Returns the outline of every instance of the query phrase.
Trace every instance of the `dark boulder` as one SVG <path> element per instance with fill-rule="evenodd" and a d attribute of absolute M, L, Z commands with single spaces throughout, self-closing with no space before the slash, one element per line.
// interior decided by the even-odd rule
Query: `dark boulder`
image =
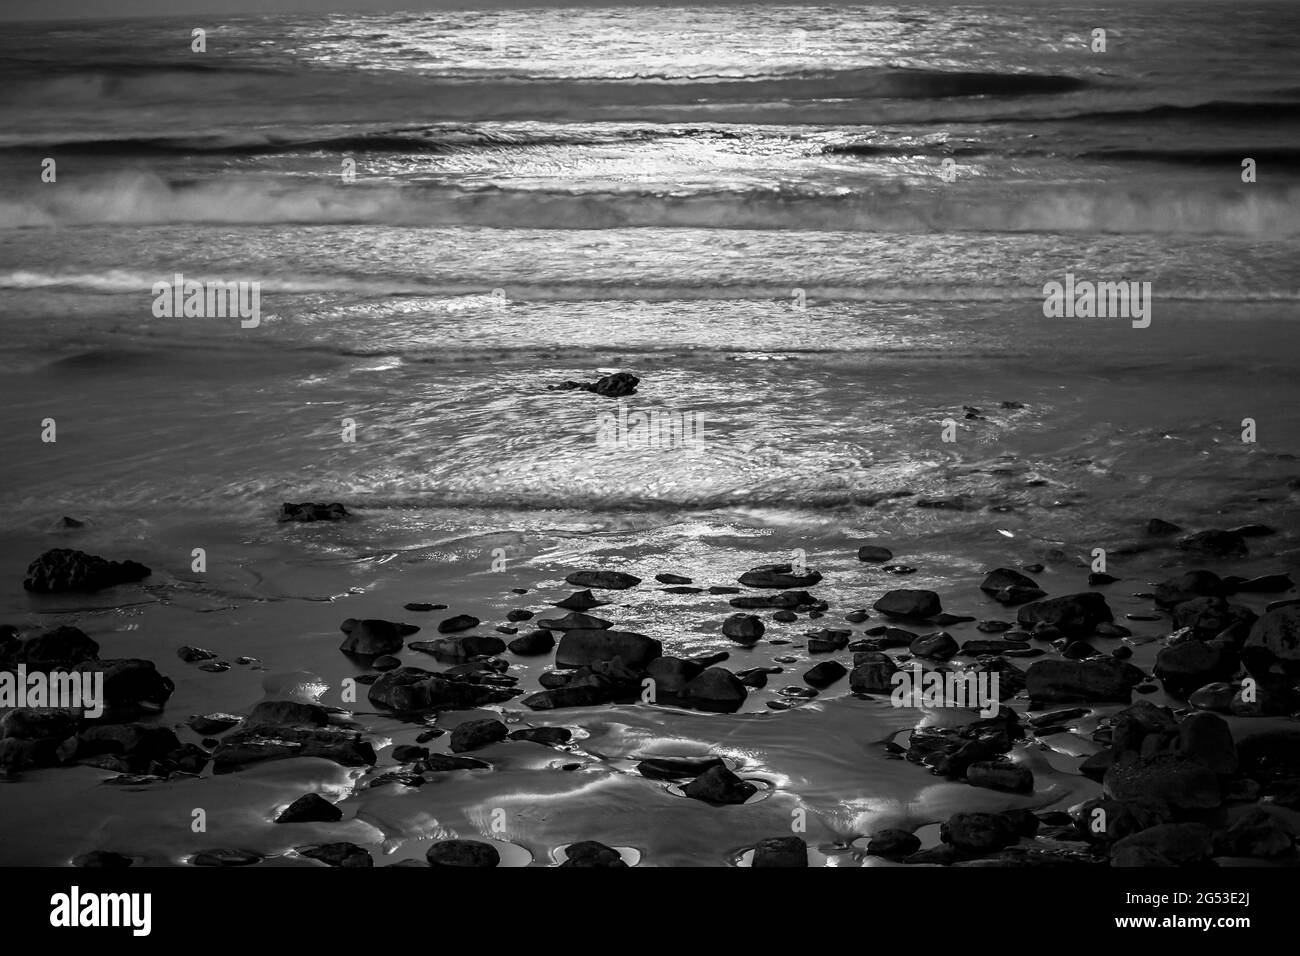
<path fill-rule="evenodd" d="M 1068 637 L 1086 637 L 1091 635 L 1098 624 L 1113 622 L 1113 615 L 1104 596 L 1098 592 L 1083 592 L 1035 602 L 1021 607 L 1017 614 L 1018 623 L 1023 627 L 1045 624 L 1055 627 Z"/>
<path fill-rule="evenodd" d="M 890 617 L 920 619 L 928 618 L 940 613 L 942 609 L 939 597 L 935 592 L 928 590 L 896 589 L 888 592 L 873 604 L 873 608 Z"/>
<path fill-rule="evenodd" d="M 334 804 L 315 793 L 308 793 L 297 799 L 286 808 L 276 819 L 275 823 L 337 822 L 342 819 L 342 811 Z"/>
<path fill-rule="evenodd" d="M 426 859 L 429 865 L 438 867 L 487 868 L 497 867 L 500 863 L 500 855 L 496 848 L 487 842 L 463 839 L 450 839 L 440 841 L 430 846 L 426 852 Z"/>
<path fill-rule="evenodd" d="M 292 503 L 286 502 L 281 505 L 277 520 L 281 522 L 294 521 L 298 522 L 329 521 L 339 520 L 349 517 L 349 513 L 341 503 Z"/>
<path fill-rule="evenodd" d="M 633 670 L 644 670 L 649 663 L 663 654 L 661 642 L 636 633 L 602 629 L 580 629 L 564 632 L 556 651 L 555 666 L 559 668 L 578 668 L 616 657 Z"/>
<path fill-rule="evenodd" d="M 346 636 L 339 649 L 344 653 L 364 657 L 392 654 L 402 649 L 405 637 L 420 630 L 418 626 L 375 619 L 360 619 L 348 618 L 340 625 L 340 629 Z"/>
<path fill-rule="evenodd" d="M 746 587 L 761 588 L 804 588 L 817 584 L 822 578 L 820 573 L 810 569 L 798 569 L 788 563 L 758 566 L 740 575 L 739 583 Z"/>
<path fill-rule="evenodd" d="M 24 583 L 25 590 L 38 593 L 89 592 L 141 580 L 151 574 L 151 570 L 142 564 L 132 561 L 118 562 L 72 549 L 53 549 L 44 553 L 29 565 Z"/>
<path fill-rule="evenodd" d="M 640 583 L 641 579 L 630 574 L 616 571 L 596 570 L 586 570 L 571 572 L 565 579 L 567 583 L 576 587 L 610 590 L 622 590 L 631 588 Z"/>

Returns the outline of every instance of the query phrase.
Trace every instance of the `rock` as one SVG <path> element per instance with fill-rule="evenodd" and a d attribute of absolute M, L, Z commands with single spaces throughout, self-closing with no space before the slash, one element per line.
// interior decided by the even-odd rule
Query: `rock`
<path fill-rule="evenodd" d="M 325 708 L 319 705 L 302 703 L 289 700 L 264 701 L 256 705 L 245 720 L 247 728 L 263 727 L 298 726 L 326 726 L 329 722 L 329 717 Z"/>
<path fill-rule="evenodd" d="M 343 813 L 338 807 L 316 793 L 308 793 L 297 799 L 286 808 L 276 819 L 275 823 L 337 822 L 342 819 Z"/>
<path fill-rule="evenodd" d="M 758 791 L 756 786 L 740 778 L 724 766 L 715 766 L 698 776 L 683 788 L 683 793 L 689 797 L 713 804 L 743 804 Z"/>
<path fill-rule="evenodd" d="M 456 633 L 477 627 L 481 623 L 479 619 L 471 615 L 462 614 L 445 619 L 439 623 L 437 629 L 439 633 L 445 634 Z"/>
<path fill-rule="evenodd" d="M 396 762 L 404 764 L 417 762 L 426 759 L 429 755 L 429 751 L 427 748 L 413 745 L 398 745 L 393 748 L 391 755 Z"/>
<path fill-rule="evenodd" d="M 547 746 L 559 746 L 569 743 L 572 738 L 572 732 L 566 728 L 554 727 L 538 727 L 534 728 L 522 728 L 509 733 L 508 739 L 528 741 Z"/>
<path fill-rule="evenodd" d="M 402 662 L 399 658 L 389 655 L 383 655 L 371 661 L 371 668 L 382 672 L 392 670 L 402 666 Z"/>
<path fill-rule="evenodd" d="M 571 612 L 560 618 L 539 619 L 538 627 L 561 631 L 585 629 L 609 629 L 613 624 L 606 620 L 579 612 Z"/>
<path fill-rule="evenodd" d="M 988 594 L 995 594 L 1003 589 L 1015 587 L 1037 590 L 1038 586 L 1037 582 L 1016 570 L 1007 568 L 997 568 L 987 574 L 978 588 Z"/>
<path fill-rule="evenodd" d="M 189 646 L 181 646 L 177 652 L 178 656 L 184 663 L 196 663 L 202 661 L 211 660 L 219 657 L 216 653 L 205 649 Z"/>
<path fill-rule="evenodd" d="M 1218 597 L 1226 593 L 1227 589 L 1219 576 L 1207 570 L 1194 570 L 1156 584 L 1154 599 L 1157 604 L 1164 607 L 1171 607 L 1198 597 Z"/>
<path fill-rule="evenodd" d="M 977 624 L 976 629 L 981 632 L 986 633 L 1000 633 L 1011 629 L 1013 625 L 1009 622 L 994 619 L 981 621 Z"/>
<path fill-rule="evenodd" d="M 159 673 L 152 661 L 140 659 L 84 660 L 73 668 L 77 672 L 103 674 L 103 690 L 106 712 L 102 720 L 113 719 L 129 720 L 140 714 L 155 714 L 161 712 L 175 688 L 171 679 Z"/>
<path fill-rule="evenodd" d="M 317 860 L 333 867 L 373 867 L 373 860 L 368 851 L 352 843 L 341 842 L 299 847 L 294 848 L 301 856 Z"/>
<path fill-rule="evenodd" d="M 852 635 L 852 630 L 824 629 L 818 629 L 808 632 L 807 650 L 811 653 L 821 653 L 838 651 L 846 648 Z"/>
<path fill-rule="evenodd" d="M 500 854 L 489 842 L 461 839 L 450 839 L 437 842 L 430 846 L 426 852 L 426 859 L 429 865 L 440 867 L 492 868 L 500 865 Z"/>
<path fill-rule="evenodd" d="M 798 620 L 798 616 L 793 611 L 787 610 L 779 610 L 772 615 L 773 620 L 779 623 L 792 623 Z"/>
<path fill-rule="evenodd" d="M 228 735 L 213 752 L 213 771 L 217 774 L 234 772 L 256 763 L 299 757 L 317 757 L 329 760 L 346 767 L 372 766 L 377 760 L 371 745 L 357 732 L 331 728 L 278 728 L 270 738 L 255 730 L 243 731 Z"/>
<path fill-rule="evenodd" d="M 421 630 L 416 626 L 376 619 L 359 619 L 349 618 L 340 625 L 340 629 L 346 636 L 339 649 L 344 653 L 362 657 L 371 657 L 395 653 L 403 649 L 405 637 Z"/>
<path fill-rule="evenodd" d="M 1082 660 L 1094 657 L 1099 656 L 1099 652 L 1091 645 L 1083 641 L 1073 641 L 1066 646 L 1062 652 L 1062 656 L 1068 660 Z"/>
<path fill-rule="evenodd" d="M 574 571 L 565 578 L 566 582 L 576 587 L 610 590 L 624 590 L 635 586 L 640 583 L 641 579 L 630 574 L 616 571 L 595 570 Z"/>
<path fill-rule="evenodd" d="M 731 713 L 739 709 L 746 700 L 747 692 L 744 686 L 734 674 L 724 668 L 711 667 L 706 669 L 688 683 L 681 694 L 683 700 L 695 708 L 712 712 Z"/>
<path fill-rule="evenodd" d="M 871 835 L 866 850 L 867 854 L 895 860 L 911 855 L 920 850 L 921 840 L 909 831 L 898 829 L 884 829 Z"/>
<path fill-rule="evenodd" d="M 556 651 L 555 667 L 560 668 L 576 668 L 618 657 L 627 667 L 642 672 L 652 660 L 663 655 L 661 642 L 639 634 L 605 629 L 581 629 L 564 632 Z"/>
<path fill-rule="evenodd" d="M 648 779 L 661 780 L 674 780 L 697 777 L 716 767 L 726 768 L 723 760 L 718 757 L 688 758 L 675 758 L 657 757 L 643 759 L 636 767 L 637 772 Z"/>
<path fill-rule="evenodd" d="M 757 641 L 763 636 L 765 628 L 761 619 L 754 615 L 738 613 L 730 616 L 723 623 L 722 631 L 725 636 L 739 643 L 751 644 Z"/>
<path fill-rule="evenodd" d="M 1230 557 L 1243 557 L 1247 555 L 1248 549 L 1242 536 L 1236 532 L 1216 529 L 1199 532 L 1186 536 L 1178 540 L 1177 547 L 1181 550 L 1198 552 L 1223 558 Z"/>
<path fill-rule="evenodd" d="M 194 855 L 190 860 L 191 864 L 197 866 L 206 866 L 227 867 L 252 865 L 261 862 L 262 856 L 254 852 L 228 848 L 223 848 L 203 851 Z"/>
<path fill-rule="evenodd" d="M 993 597 L 998 603 L 1008 607 L 1016 606 L 1043 598 L 1047 595 L 1042 589 L 1036 587 L 1032 588 L 1014 586 L 1000 589 Z"/>
<path fill-rule="evenodd" d="M 475 758 L 442 754 L 431 754 L 417 765 L 421 772 L 435 773 L 467 770 L 490 769 L 492 765 L 485 761 Z"/>
<path fill-rule="evenodd" d="M 858 548 L 857 556 L 859 561 L 866 562 L 876 562 L 876 563 L 888 561 L 893 558 L 893 553 L 888 549 L 883 547 L 870 545 L 864 545 Z"/>
<path fill-rule="evenodd" d="M 818 602 L 806 591 L 798 590 L 796 591 L 786 591 L 776 595 L 767 595 L 745 596 L 734 598 L 729 601 L 732 606 L 739 609 L 793 609 L 811 606 Z"/>
<path fill-rule="evenodd" d="M 548 653 L 555 645 L 555 639 L 549 630 L 538 629 L 527 633 L 510 642 L 507 646 L 510 651 L 519 656 L 537 656 Z"/>
<path fill-rule="evenodd" d="M 448 605 L 439 603 L 416 602 L 412 602 L 404 605 L 405 610 L 416 612 L 430 612 L 436 610 L 440 610 L 447 609 Z"/>
<path fill-rule="evenodd" d="M 558 385 L 548 386 L 548 390 L 582 390 L 606 397 L 620 398 L 635 394 L 640 379 L 636 376 L 626 372 L 619 372 L 601 378 L 594 382 L 584 383 L 567 380 Z"/>
<path fill-rule="evenodd" d="M 855 654 L 853 670 L 850 674 L 850 690 L 856 694 L 891 694 L 893 689 L 893 676 L 899 669 L 889 656 L 881 652 L 860 652 Z"/>
<path fill-rule="evenodd" d="M 1197 823 L 1169 823 L 1155 826 L 1123 838 L 1114 844 L 1111 857 L 1113 866 L 1181 866 L 1208 860 L 1213 850 L 1213 833 L 1206 825 Z"/>
<path fill-rule="evenodd" d="M 807 867 L 807 845 L 802 838 L 795 836 L 766 838 L 759 841 L 754 850 L 751 866 L 755 868 L 762 867 L 783 867 L 792 868 Z"/>
<path fill-rule="evenodd" d="M 1091 586 L 1102 586 L 1117 582 L 1119 579 L 1107 573 L 1101 572 L 1092 572 L 1088 574 L 1087 583 Z"/>
<path fill-rule="evenodd" d="M 830 686 L 844 677 L 847 672 L 846 667 L 835 661 L 824 661 L 809 669 L 803 676 L 804 682 L 815 688 L 822 689 Z"/>
<path fill-rule="evenodd" d="M 13 738 L 27 740 L 38 740 L 43 739 L 62 740 L 70 736 L 75 732 L 77 721 L 77 714 L 71 710 L 44 708 L 17 708 L 4 710 L 0 718 L 0 738 Z"/>
<path fill-rule="evenodd" d="M 1073 637 L 1086 637 L 1091 635 L 1098 624 L 1113 622 L 1113 615 L 1103 595 L 1098 592 L 1083 592 L 1035 602 L 1021 607 L 1017 613 L 1018 624 L 1028 627 L 1039 624 L 1047 624 L 1060 630 L 1063 634 Z"/>
<path fill-rule="evenodd" d="M 1183 529 L 1176 525 L 1157 518 L 1153 518 L 1148 521 L 1146 528 L 1146 533 L 1151 536 L 1164 537 L 1179 533 Z"/>
<path fill-rule="evenodd" d="M 607 868 L 626 868 L 627 864 L 622 859 L 617 850 L 595 841 L 583 841 L 567 846 L 565 853 L 566 857 L 560 867 Z"/>
<path fill-rule="evenodd" d="M 1230 628 L 1237 628 L 1244 640 L 1256 619 L 1254 612 L 1244 606 L 1231 604 L 1220 597 L 1207 596 L 1191 599 L 1174 606 L 1170 615 L 1177 628 L 1190 627 L 1199 640 L 1209 640 Z"/>
<path fill-rule="evenodd" d="M 1104 622 L 1095 626 L 1095 632 L 1098 636 L 1114 638 L 1121 638 L 1131 636 L 1131 631 L 1123 626 Z"/>
<path fill-rule="evenodd" d="M 277 520 L 281 522 L 295 521 L 300 522 L 325 521 L 332 521 L 350 517 L 349 513 L 341 503 L 292 503 L 286 502 L 281 505 Z"/>
<path fill-rule="evenodd" d="M 495 719 L 466 720 L 451 731 L 450 748 L 453 753 L 460 753 L 480 748 L 506 739 L 508 732 L 506 725 Z"/>
<path fill-rule="evenodd" d="M 594 597 L 590 589 L 576 592 L 560 602 L 555 602 L 553 606 L 566 610 L 584 611 L 608 604 L 609 602 L 599 600 Z"/>
<path fill-rule="evenodd" d="M 1282 573 L 1259 576 L 1236 583 L 1235 590 L 1240 593 L 1279 593 L 1292 589 L 1294 584 L 1289 575 Z"/>
<path fill-rule="evenodd" d="M 1126 752 L 1113 759 L 1103 778 L 1103 785 L 1109 794 L 1120 800 L 1162 800 L 1175 810 L 1197 810 L 1217 808 L 1222 802 L 1218 779 L 1213 770 L 1198 761 L 1173 753 L 1160 753 L 1147 757 L 1133 752 Z"/>
<path fill-rule="evenodd" d="M 223 661 L 210 661 L 199 665 L 198 670 L 211 673 L 223 673 L 229 670 L 231 666 L 229 662 Z"/>
<path fill-rule="evenodd" d="M 133 858 L 115 852 L 96 850 L 88 853 L 79 855 L 73 859 L 73 866 L 84 868 L 106 868 L 117 869 L 129 867 L 135 862 Z"/>
<path fill-rule="evenodd" d="M 1019 833 L 1012 821 L 1002 814 L 976 812 L 972 813 L 957 813 L 941 826 L 941 840 L 959 850 L 974 853 L 984 853 L 993 852 L 1015 844 L 1019 839 Z"/>
<path fill-rule="evenodd" d="M 888 592 L 873 604 L 873 608 L 890 617 L 920 619 L 932 617 L 942 611 L 938 594 L 932 591 L 924 590 L 895 589 Z"/>
<path fill-rule="evenodd" d="M 1080 661 L 1054 660 L 1037 660 L 1029 666 L 1026 676 L 1028 696 L 1035 701 L 1056 701 L 1129 702 L 1131 695 L 1131 689 L 1145 678 L 1143 673 L 1131 664 L 1111 658 L 1103 658 Z"/>
<path fill-rule="evenodd" d="M 1206 711 L 1189 714 L 1179 725 L 1179 752 L 1190 759 L 1196 760 L 1220 775 L 1231 775 L 1236 772 L 1238 764 L 1236 750 L 1231 731 L 1227 722 L 1217 715 Z"/>
<path fill-rule="evenodd" d="M 909 650 L 916 657 L 937 660 L 947 660 L 956 654 L 959 648 L 955 639 L 945 631 L 939 631 L 934 633 L 916 638 L 910 645 Z"/>
<path fill-rule="evenodd" d="M 1184 697 L 1208 683 L 1230 679 L 1239 669 L 1239 656 L 1234 647 L 1226 642 L 1214 641 L 1187 640 L 1164 647 L 1158 654 L 1155 662 L 1154 673 L 1167 692 L 1177 697 Z"/>
<path fill-rule="evenodd" d="M 1215 853 L 1220 855 L 1269 859 L 1290 855 L 1295 845 L 1295 826 L 1260 806 L 1249 808 L 1235 820 L 1225 833 L 1219 835 L 1215 842 Z"/>
<path fill-rule="evenodd" d="M 222 733 L 241 722 L 242 718 L 235 715 L 219 713 L 191 717 L 187 724 L 196 733 L 202 736 L 212 736 Z"/>
<path fill-rule="evenodd" d="M 660 657 L 650 662 L 646 669 L 645 675 L 655 681 L 656 692 L 671 695 L 680 695 L 689 683 L 705 669 L 697 662 L 671 657 Z"/>
<path fill-rule="evenodd" d="M 522 699 L 521 703 L 533 710 L 547 710 L 596 705 L 607 702 L 614 698 L 614 690 L 608 683 L 590 679 L 571 682 L 563 686 L 537 692 Z"/>
<path fill-rule="evenodd" d="M 440 660 L 449 661 L 465 661 L 472 658 L 494 656 L 504 652 L 507 645 L 502 638 L 490 635 L 462 635 L 462 636 L 442 638 L 437 640 L 412 642 L 407 645 L 410 649 L 430 654 Z"/>
<path fill-rule="evenodd" d="M 1013 793 L 1032 793 L 1034 789 L 1034 780 L 1032 772 L 1028 767 L 1008 762 L 981 761 L 972 764 L 967 768 L 966 779 L 972 786 Z"/>
<path fill-rule="evenodd" d="M 23 588 L 34 593 L 89 592 L 141 580 L 151 574 L 150 568 L 133 561 L 115 562 L 74 549 L 52 549 L 44 553 L 29 565 Z"/>
<path fill-rule="evenodd" d="M 1300 672 L 1300 605 L 1288 605 L 1267 612 L 1254 622 L 1245 643 L 1245 649 L 1260 648 L 1270 654 L 1274 660 L 1280 662 L 1287 673 L 1294 676 Z"/>
<path fill-rule="evenodd" d="M 1015 741 L 1024 737 L 1024 732 L 1014 711 L 1003 706 L 997 716 L 977 719 L 963 725 L 944 727 L 934 725 L 919 727 L 913 730 L 909 738 L 906 760 L 930 767 L 934 772 L 954 778 L 962 778 L 972 763 L 995 759 L 1009 752 Z"/>
<path fill-rule="evenodd" d="M 29 670 L 65 669 L 82 662 L 98 659 L 99 645 L 76 627 L 61 626 L 21 640 L 13 652 L 12 659 L 15 664 L 25 664 Z"/>
<path fill-rule="evenodd" d="M 370 703 L 398 712 L 423 712 L 436 709 L 466 709 L 501 700 L 502 691 L 489 685 L 471 683 L 460 679 L 454 680 L 414 667 L 402 667 L 382 674 L 371 686 L 367 695 Z"/>
<path fill-rule="evenodd" d="M 787 563 L 759 566 L 740 575 L 739 582 L 743 586 L 757 588 L 802 588 L 812 586 L 821 581 L 821 573 L 809 569 L 799 570 Z"/>

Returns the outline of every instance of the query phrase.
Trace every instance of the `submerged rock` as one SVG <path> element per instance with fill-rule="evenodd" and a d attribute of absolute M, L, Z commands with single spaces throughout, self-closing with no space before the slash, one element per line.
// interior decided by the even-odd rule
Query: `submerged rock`
<path fill-rule="evenodd" d="M 557 390 L 561 391 L 580 390 L 594 393 L 606 397 L 620 398 L 636 394 L 636 389 L 640 381 L 638 377 L 626 372 L 619 372 L 601 378 L 594 382 L 578 382 L 566 380 L 557 385 L 548 386 L 548 390 Z"/>
<path fill-rule="evenodd" d="M 1214 529 L 1200 532 L 1186 536 L 1178 540 L 1177 546 L 1180 550 L 1200 552 L 1218 557 L 1245 557 L 1249 551 L 1242 535 L 1234 531 Z"/>
<path fill-rule="evenodd" d="M 300 522 L 325 521 L 332 521 L 350 517 L 349 513 L 341 503 L 291 503 L 287 502 L 282 504 L 277 520 L 281 522 L 295 521 Z"/>
<path fill-rule="evenodd" d="M 721 757 L 683 758 L 653 757 L 642 760 L 636 767 L 637 772 L 648 779 L 661 780 L 674 780 L 697 777 L 716 767 L 726 767 Z"/>
<path fill-rule="evenodd" d="M 612 627 L 612 622 L 579 612 L 571 612 L 560 618 L 551 618 L 541 619 L 537 622 L 539 627 L 551 630 L 567 631 L 572 630 L 600 630 Z"/>

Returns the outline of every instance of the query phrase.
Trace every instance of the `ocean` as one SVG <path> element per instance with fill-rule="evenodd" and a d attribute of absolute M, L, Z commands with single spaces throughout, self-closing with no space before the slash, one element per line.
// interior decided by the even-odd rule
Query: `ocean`
<path fill-rule="evenodd" d="M 1039 3 L 572 8 L 410 14 L 233 16 L 6 24 L 0 35 L 0 476 L 6 495 L 0 619 L 22 630 L 75 624 L 118 656 L 154 658 L 177 687 L 159 721 L 197 744 L 186 718 L 290 696 L 341 708 L 341 682 L 362 671 L 336 650 L 345 617 L 434 622 L 401 606 L 435 601 L 493 624 L 516 606 L 549 613 L 574 568 L 630 570 L 647 582 L 594 612 L 682 657 L 728 650 L 733 670 L 796 656 L 732 716 L 622 703 L 560 712 L 575 738 L 569 750 L 516 750 L 440 786 L 366 788 L 360 773 L 319 759 L 268 763 L 240 773 L 108 788 L 96 767 L 35 769 L 0 793 L 23 808 L 23 827 L 0 825 L 0 863 L 58 864 L 110 843 L 152 863 L 182 863 L 203 847 L 240 845 L 279 865 L 308 865 L 270 815 L 306 789 L 330 793 L 358 811 L 329 832 L 391 860 L 421 858 L 430 838 L 493 834 L 514 862 L 547 864 L 565 843 L 596 838 L 649 865 L 726 865 L 805 808 L 818 862 L 889 865 L 863 853 L 864 835 L 883 825 L 916 829 L 930 843 L 953 808 L 1067 808 L 1096 786 L 1075 772 L 1105 706 L 1048 746 L 1018 752 L 1040 779 L 1028 796 L 975 789 L 873 751 L 917 716 L 834 688 L 778 711 L 812 655 L 800 644 L 809 622 L 767 624 L 790 645 L 738 647 L 720 633 L 728 596 L 656 591 L 659 571 L 726 586 L 752 566 L 796 560 L 821 571 L 831 625 L 892 587 L 934 588 L 953 612 L 992 618 L 1005 611 L 974 587 L 988 568 L 1039 563 L 1048 593 L 1083 590 L 1098 548 L 1108 552 L 1116 615 L 1147 608 L 1140 595 L 1182 558 L 1142 536 L 1150 517 L 1195 529 L 1265 523 L 1278 530 L 1231 567 L 1242 576 L 1294 566 L 1300 411 L 1295 359 L 1300 277 L 1300 12 L 1288 4 L 1152 2 L 1083 8 Z M 627 771 L 644 754 L 721 754 L 763 791 L 721 824 L 676 792 Z M 19 587 L 28 562 L 54 546 L 140 561 L 154 569 L 142 587 L 78 596 L 32 596 Z M 1149 283 L 1146 314 L 1047 315 L 1045 286 L 1069 282 Z M 256 287 L 258 316 L 158 314 L 158 285 Z M 703 423 L 695 441 L 599 436 L 604 416 L 654 412 L 667 421 Z M 374 739 L 408 744 L 421 728 L 365 705 L 347 709 Z M 341 523 L 278 524 L 281 502 L 342 502 L 354 517 Z M 640 377 L 636 394 L 619 399 L 549 387 L 623 372 Z M 181 644 L 257 660 L 209 674 L 175 658 Z M 912 572 L 894 576 L 855 557 L 863 541 L 885 543 Z M 509 673 L 534 691 L 545 660 L 511 659 Z M 202 839 L 190 829 L 190 808 L 204 805 L 212 824 Z M 539 723 L 516 699 L 490 713 Z M 431 657 L 405 650 L 402 663 L 433 668 Z M 507 809 L 508 832 L 491 829 L 494 808 Z M 1154 640 L 1168 625 L 1131 623 Z"/>

